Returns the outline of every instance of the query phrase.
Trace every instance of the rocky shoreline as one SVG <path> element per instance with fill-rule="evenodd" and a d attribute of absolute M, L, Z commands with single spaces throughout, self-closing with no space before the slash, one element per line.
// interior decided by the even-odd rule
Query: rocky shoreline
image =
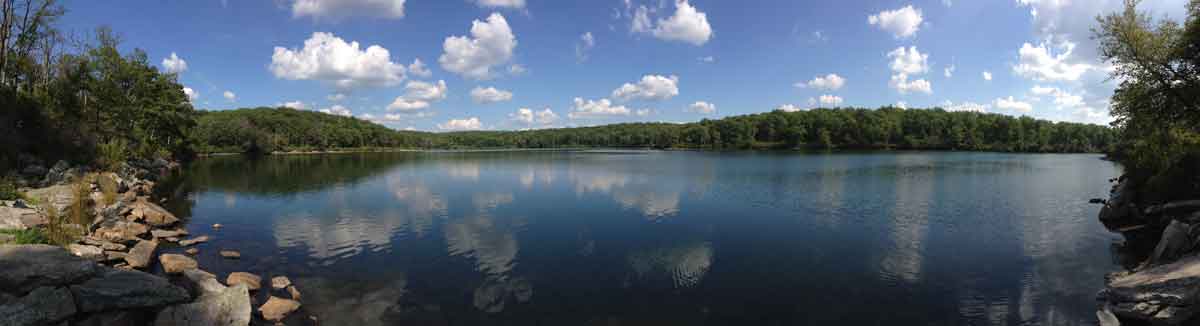
<path fill-rule="evenodd" d="M 154 200 L 154 188 L 161 177 L 178 170 L 180 164 L 159 160 L 124 163 L 116 173 L 87 174 L 87 167 L 72 167 L 62 161 L 47 170 L 33 163 L 21 171 L 19 185 L 29 200 L 0 201 L 0 230 L 65 230 L 74 237 L 59 246 L 39 244 L 4 244 L 15 241 L 15 236 L 0 233 L 0 282 L 0 325 L 222 325 L 277 324 L 285 320 L 302 320 L 309 324 L 316 324 L 315 316 L 299 317 L 301 291 L 286 276 L 275 275 L 264 290 L 261 275 L 234 271 L 221 280 L 217 275 L 204 271 L 193 257 L 199 253 L 198 245 L 218 235 L 192 235 L 183 226 L 184 222 L 158 204 L 166 199 Z M 86 205 L 90 223 L 73 223 L 54 219 L 71 208 Z M 267 290 L 268 299 L 255 309 L 252 294 Z M 222 249 L 221 256 L 230 259 L 240 259 L 240 252 Z M 187 248 L 184 254 L 160 253 L 162 248 Z M 107 186 L 96 181 L 100 178 L 112 180 Z M 89 195 L 85 198 L 74 198 L 84 191 Z M 218 233 L 221 225 L 213 225 L 212 232 Z"/>
<path fill-rule="evenodd" d="M 1118 246 L 1118 258 L 1127 269 L 1109 274 L 1105 281 L 1105 288 L 1096 296 L 1101 306 L 1096 313 L 1101 326 L 1115 326 L 1124 324 L 1181 325 L 1200 325 L 1200 254 L 1200 204 L 1200 200 L 1184 200 L 1161 203 L 1143 203 L 1138 196 L 1138 186 L 1125 176 L 1110 181 L 1115 182 L 1108 199 L 1091 200 L 1104 205 L 1098 216 L 1101 223 L 1110 231 L 1122 233 L 1126 241 Z"/>

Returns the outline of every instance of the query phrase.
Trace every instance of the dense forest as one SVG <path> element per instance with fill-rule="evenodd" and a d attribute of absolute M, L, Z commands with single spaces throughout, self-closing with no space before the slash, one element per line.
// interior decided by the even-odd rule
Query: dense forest
<path fill-rule="evenodd" d="M 199 113 L 192 139 L 199 152 L 259 152 L 373 147 L 428 148 L 559 148 L 598 147 L 741 149 L 761 148 L 923 149 L 1011 151 L 1016 152 L 1097 152 L 1107 150 L 1115 141 L 1116 132 L 1106 126 L 1046 121 L 1030 118 L 971 112 L 950 112 L 939 109 L 904 109 L 885 107 L 878 109 L 821 109 L 793 112 L 776 111 L 682 124 L 660 123 L 627 123 L 590 127 L 517 131 L 478 131 L 443 133 L 396 131 L 359 119 L 285 108 L 259 108 Z"/>

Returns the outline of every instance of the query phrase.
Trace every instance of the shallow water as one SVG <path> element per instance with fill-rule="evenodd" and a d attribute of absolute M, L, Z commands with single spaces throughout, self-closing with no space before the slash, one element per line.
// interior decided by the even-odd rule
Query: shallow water
<path fill-rule="evenodd" d="M 277 156 L 254 160 L 238 157 L 206 158 L 190 166 L 170 208 L 188 220 L 191 233 L 212 235 L 213 241 L 201 245 L 200 266 L 221 275 L 235 270 L 290 277 L 303 293 L 304 314 L 316 315 L 323 325 L 472 324 L 523 325 L 879 325 L 1094 325 L 1095 297 L 1105 273 L 1115 268 L 1109 249 L 1114 239 L 1095 219 L 1099 206 L 1086 204 L 1089 198 L 1103 197 L 1119 167 L 1094 155 L 909 152 L 811 154 L 791 153 L 587 151 L 581 152 L 399 153 Z M 240 249 L 242 260 L 221 260 L 216 249 Z"/>

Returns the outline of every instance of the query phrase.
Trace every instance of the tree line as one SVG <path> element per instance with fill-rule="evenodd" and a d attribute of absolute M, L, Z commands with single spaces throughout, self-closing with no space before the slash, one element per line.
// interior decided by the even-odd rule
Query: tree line
<path fill-rule="evenodd" d="M 904 109 L 885 107 L 877 109 L 820 109 L 792 112 L 776 111 L 688 123 L 626 123 L 589 127 L 511 131 L 470 131 L 443 133 L 396 131 L 361 119 L 287 108 L 256 108 L 199 113 L 192 139 L 199 152 L 259 152 L 374 147 L 439 149 L 488 148 L 558 148 L 605 147 L 728 149 L 920 149 L 1031 152 L 1098 152 L 1108 150 L 1116 141 L 1116 131 L 1105 126 L 1050 121 L 988 113 L 947 111 L 940 109 Z"/>

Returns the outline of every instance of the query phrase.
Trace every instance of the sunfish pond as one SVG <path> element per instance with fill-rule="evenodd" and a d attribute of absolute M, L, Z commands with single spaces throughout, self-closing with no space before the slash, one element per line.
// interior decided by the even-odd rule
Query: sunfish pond
<path fill-rule="evenodd" d="M 304 296 L 302 309 L 289 324 L 356 325 L 1095 325 L 1096 296 L 1106 273 L 1117 269 L 1112 247 L 1120 236 L 1107 232 L 1095 218 L 1100 206 L 1087 204 L 1089 198 L 1103 197 L 1121 167 L 1096 155 L 926 152 L 800 153 L 794 152 L 590 151 L 421 152 L 215 157 L 199 159 L 160 189 L 173 192 L 166 206 L 185 220 L 192 235 L 210 235 L 211 241 L 198 245 L 200 266 L 220 276 L 237 271 L 288 276 Z M 242 259 L 222 259 L 218 250 L 240 250 Z"/>

